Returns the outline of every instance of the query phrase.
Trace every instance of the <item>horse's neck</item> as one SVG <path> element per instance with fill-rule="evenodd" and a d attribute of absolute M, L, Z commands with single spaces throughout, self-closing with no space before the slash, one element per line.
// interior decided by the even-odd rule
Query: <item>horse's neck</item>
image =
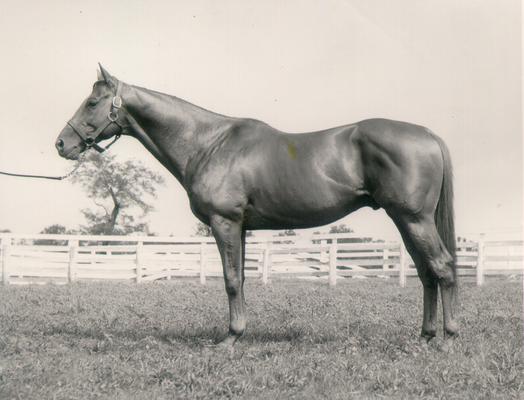
<path fill-rule="evenodd" d="M 135 137 L 184 185 L 185 179 L 186 167 L 189 160 L 200 152 L 205 149 L 206 145 L 212 142 L 217 133 L 221 131 L 220 127 L 227 123 L 228 118 L 205 110 L 175 97 L 145 89 L 128 85 L 122 97 L 129 116 L 128 134 Z"/>

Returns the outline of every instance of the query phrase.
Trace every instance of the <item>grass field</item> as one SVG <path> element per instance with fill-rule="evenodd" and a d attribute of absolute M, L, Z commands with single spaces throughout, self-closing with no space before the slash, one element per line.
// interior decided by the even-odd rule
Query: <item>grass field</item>
<path fill-rule="evenodd" d="M 482 288 L 462 283 L 460 321 L 462 332 L 451 353 L 439 351 L 441 335 L 427 347 L 418 342 L 421 316 L 421 289 L 417 281 L 411 279 L 404 290 L 391 280 L 339 280 L 335 289 L 328 288 L 325 282 L 275 281 L 264 287 L 256 280 L 245 283 L 249 314 L 248 331 L 232 353 L 211 346 L 226 333 L 227 303 L 222 281 L 210 281 L 203 287 L 192 281 L 177 281 L 139 285 L 108 283 L 76 284 L 69 286 L 0 287 L 0 399 L 135 399 L 212 398 L 301 399 L 401 398 L 504 399 L 524 397 L 522 290 L 519 281 L 491 280 Z"/>

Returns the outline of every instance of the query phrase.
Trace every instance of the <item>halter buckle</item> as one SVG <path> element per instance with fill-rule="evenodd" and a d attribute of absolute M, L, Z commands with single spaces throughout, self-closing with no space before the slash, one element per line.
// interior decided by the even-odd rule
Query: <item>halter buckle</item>
<path fill-rule="evenodd" d="M 121 108 L 122 104 L 122 98 L 119 96 L 114 96 L 112 100 L 112 106 L 115 108 Z"/>

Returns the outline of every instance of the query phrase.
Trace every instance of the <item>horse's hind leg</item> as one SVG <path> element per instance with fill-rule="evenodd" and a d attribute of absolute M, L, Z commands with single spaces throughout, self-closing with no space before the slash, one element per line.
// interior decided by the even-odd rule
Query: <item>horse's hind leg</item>
<path fill-rule="evenodd" d="M 436 336 L 437 313 L 438 307 L 438 281 L 432 274 L 427 264 L 423 262 L 416 262 L 417 272 L 423 286 L 423 321 L 421 333 L 421 337 L 428 341 L 429 341 Z"/>
<path fill-rule="evenodd" d="M 423 320 L 421 332 L 421 338 L 429 341 L 436 336 L 437 311 L 438 307 L 438 281 L 431 272 L 421 253 L 418 251 L 405 224 L 399 222 L 395 220 L 407 249 L 414 261 L 419 278 L 423 286 Z"/>
<path fill-rule="evenodd" d="M 403 237 L 407 248 L 415 262 L 419 276 L 424 286 L 424 322 L 422 332 L 424 336 L 434 335 L 437 306 L 437 282 L 440 287 L 443 307 L 444 332 L 447 337 L 452 337 L 458 334 L 457 325 L 454 318 L 454 293 L 456 286 L 453 264 L 453 259 L 447 250 L 439 235 L 432 215 L 419 216 L 409 215 L 402 215 L 393 218 Z"/>

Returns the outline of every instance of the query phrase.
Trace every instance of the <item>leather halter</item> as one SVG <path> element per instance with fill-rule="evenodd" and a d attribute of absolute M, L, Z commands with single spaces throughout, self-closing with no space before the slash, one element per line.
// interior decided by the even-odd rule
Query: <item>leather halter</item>
<path fill-rule="evenodd" d="M 119 115 L 119 111 L 122 106 L 122 99 L 120 95 L 122 86 L 121 82 L 118 81 L 116 93 L 112 99 L 110 111 L 107 116 L 108 121 L 103 125 L 102 125 L 92 132 L 84 133 L 70 120 L 67 123 L 80 138 L 83 142 L 87 149 L 92 148 L 101 153 L 105 151 L 120 138 L 124 126 L 118 123 Z M 114 122 L 121 130 L 116 134 L 114 138 L 107 146 L 103 147 L 99 146 L 96 141 L 101 134 Z"/>

